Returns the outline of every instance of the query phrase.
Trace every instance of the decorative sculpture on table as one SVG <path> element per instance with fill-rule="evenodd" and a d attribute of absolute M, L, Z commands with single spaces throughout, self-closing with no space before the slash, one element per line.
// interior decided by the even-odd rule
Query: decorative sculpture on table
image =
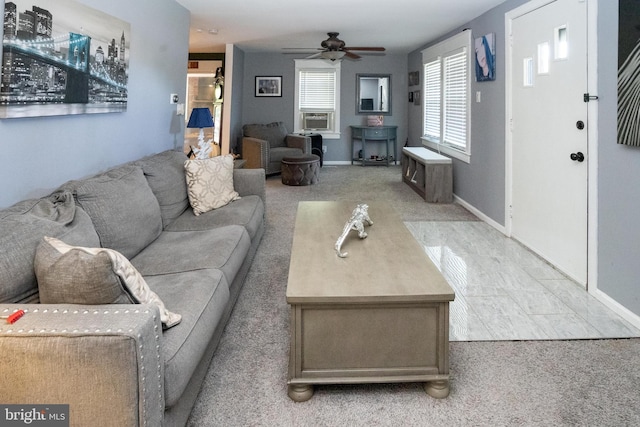
<path fill-rule="evenodd" d="M 369 217 L 367 204 L 358 204 L 355 209 L 354 209 L 350 218 L 347 222 L 340 237 L 338 239 L 335 245 L 335 249 L 338 256 L 342 258 L 346 257 L 348 254 L 347 252 L 343 253 L 341 251 L 341 247 L 349 232 L 352 230 L 358 231 L 358 237 L 361 239 L 367 238 L 367 234 L 364 230 L 365 224 L 370 226 L 373 225 L 373 221 Z"/>

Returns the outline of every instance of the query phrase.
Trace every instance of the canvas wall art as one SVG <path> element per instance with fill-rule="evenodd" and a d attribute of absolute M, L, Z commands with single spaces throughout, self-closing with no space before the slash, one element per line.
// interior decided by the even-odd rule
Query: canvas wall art
<path fill-rule="evenodd" d="M 2 66 L 0 78 L 0 118 L 11 118 L 76 114 L 126 112 L 131 30 L 130 25 L 126 22 L 73 0 L 13 0 L 4 2 L 4 19 L 2 47 Z"/>
<path fill-rule="evenodd" d="M 618 91 L 617 140 L 618 144 L 634 146 L 640 146 L 640 3 L 636 0 L 619 0 L 618 60 Z"/>
<path fill-rule="evenodd" d="M 475 57 L 476 81 L 480 82 L 485 81 L 491 81 L 495 80 L 495 33 L 490 33 L 475 39 Z"/>

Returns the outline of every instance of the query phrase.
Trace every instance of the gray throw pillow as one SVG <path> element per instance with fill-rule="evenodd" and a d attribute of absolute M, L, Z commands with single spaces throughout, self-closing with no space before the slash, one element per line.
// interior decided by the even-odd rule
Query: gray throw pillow
<path fill-rule="evenodd" d="M 55 238 L 44 237 L 37 249 L 34 266 L 39 288 L 41 304 L 82 304 L 86 305 L 109 304 L 144 303 L 154 304 L 159 308 L 161 321 L 166 328 L 174 326 L 181 321 L 181 316 L 167 310 L 162 300 L 150 289 L 142 276 L 124 256 L 116 251 L 104 248 L 88 248 L 69 245 Z"/>

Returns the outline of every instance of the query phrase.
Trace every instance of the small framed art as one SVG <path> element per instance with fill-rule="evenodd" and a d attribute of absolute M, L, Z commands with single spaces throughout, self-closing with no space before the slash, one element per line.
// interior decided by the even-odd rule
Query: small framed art
<path fill-rule="evenodd" d="M 255 76 L 255 97 L 282 97 L 282 76 Z"/>

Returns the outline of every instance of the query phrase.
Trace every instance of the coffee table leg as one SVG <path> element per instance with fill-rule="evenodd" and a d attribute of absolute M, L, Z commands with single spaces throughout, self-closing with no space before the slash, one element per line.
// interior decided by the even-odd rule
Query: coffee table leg
<path fill-rule="evenodd" d="M 424 383 L 424 388 L 427 394 L 433 397 L 438 399 L 445 398 L 449 395 L 449 380 L 435 380 L 437 381 L 432 381 Z"/>
<path fill-rule="evenodd" d="M 314 391 L 312 385 L 308 384 L 290 384 L 288 387 L 288 394 L 291 399 L 297 402 L 303 402 L 309 400 L 313 395 Z"/>

